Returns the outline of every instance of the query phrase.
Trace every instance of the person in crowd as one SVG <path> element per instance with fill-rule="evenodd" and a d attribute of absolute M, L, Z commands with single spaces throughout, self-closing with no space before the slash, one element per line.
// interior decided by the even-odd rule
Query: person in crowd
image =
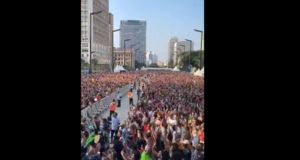
<path fill-rule="evenodd" d="M 132 160 L 152 160 L 156 159 L 165 160 L 185 160 L 189 159 L 196 160 L 202 160 L 204 157 L 204 125 L 203 90 L 204 79 L 182 72 L 162 72 L 150 71 L 152 72 L 126 73 L 118 74 L 118 78 L 109 74 L 108 78 L 102 75 L 101 78 L 94 75 L 85 79 L 85 91 L 89 91 L 93 93 L 92 85 L 96 83 L 101 83 L 105 80 L 108 84 L 107 87 L 102 87 L 95 90 L 101 93 L 110 93 L 116 91 L 113 81 L 110 85 L 109 78 L 115 78 L 124 83 L 120 83 L 116 88 L 126 85 L 134 81 L 139 82 L 135 85 L 140 91 L 141 95 L 137 104 L 128 111 L 128 117 L 120 128 L 120 121 L 117 116 L 113 115 L 110 124 L 103 120 L 100 123 L 100 131 L 105 130 L 109 130 L 109 124 L 111 125 L 110 132 L 110 138 L 114 146 L 110 149 L 101 149 L 103 145 L 101 140 L 96 144 L 100 146 L 100 158 L 113 160 L 117 159 Z M 82 143 L 87 140 L 88 134 L 83 131 L 88 131 L 85 126 L 87 122 L 82 120 Z M 90 153 L 88 149 L 84 153 L 84 146 L 82 149 L 83 157 L 88 158 L 96 157 L 97 154 Z M 82 94 L 83 99 L 82 102 L 84 106 L 86 94 Z M 96 130 L 98 125 L 92 125 Z M 91 121 L 96 122 L 93 116 Z M 132 106 L 133 102 L 128 104 Z M 106 123 L 108 126 L 104 129 Z M 90 84 L 88 88 L 86 84 Z M 90 80 L 93 78 L 94 82 Z"/>
<path fill-rule="evenodd" d="M 204 155 L 202 149 L 202 144 L 197 144 L 196 148 L 195 149 L 192 153 L 192 157 L 191 160 L 203 160 L 204 159 Z"/>
<path fill-rule="evenodd" d="M 120 119 L 117 117 L 117 113 L 114 113 L 114 116 L 112 117 L 111 124 L 111 142 L 113 142 L 114 135 L 115 137 L 117 133 L 119 128 L 120 123 Z"/>
<path fill-rule="evenodd" d="M 122 97 L 120 92 L 118 90 L 117 97 L 118 105 L 116 106 L 121 107 L 121 101 Z"/>
<path fill-rule="evenodd" d="M 142 152 L 140 160 L 154 160 L 154 158 L 152 156 L 151 151 L 151 147 L 148 145 L 146 145 L 145 148 L 146 149 Z"/>
<path fill-rule="evenodd" d="M 140 98 L 141 90 L 138 86 L 137 93 L 137 97 L 139 101 Z"/>
<path fill-rule="evenodd" d="M 116 108 L 116 103 L 114 98 L 112 102 L 110 105 L 110 116 L 109 114 L 110 118 L 115 112 Z"/>
<path fill-rule="evenodd" d="M 130 89 L 127 94 L 128 96 L 129 101 L 129 105 L 133 105 L 131 106 L 135 105 L 133 103 L 133 96 L 132 89 Z"/>
<path fill-rule="evenodd" d="M 114 141 L 113 146 L 114 150 L 116 153 L 116 160 L 123 160 L 122 151 L 124 146 L 123 145 L 122 141 L 119 139 L 121 138 L 116 135 L 114 138 Z"/>

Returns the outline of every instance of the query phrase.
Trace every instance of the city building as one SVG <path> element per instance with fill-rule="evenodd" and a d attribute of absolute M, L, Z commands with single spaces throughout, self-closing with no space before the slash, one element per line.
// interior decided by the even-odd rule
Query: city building
<path fill-rule="evenodd" d="M 159 67 L 163 67 L 164 65 L 165 64 L 161 61 L 158 61 L 157 63 Z"/>
<path fill-rule="evenodd" d="M 108 0 L 81 0 L 81 56 L 85 61 L 89 63 L 90 45 L 90 31 L 91 33 L 92 47 L 92 52 L 95 52 L 91 57 L 97 59 L 98 63 L 102 65 L 102 69 L 110 68 L 111 64 L 111 56 L 112 50 L 111 46 L 112 46 L 110 38 L 110 28 L 112 24 L 110 21 L 110 16 L 112 19 L 112 14 L 109 14 L 109 5 Z M 90 20 L 90 13 L 100 11 L 102 10 L 102 12 L 98 14 L 92 15 Z M 89 26 L 91 21 L 92 27 Z"/>
<path fill-rule="evenodd" d="M 135 58 L 134 54 L 135 55 L 132 49 L 126 49 L 125 52 L 125 56 L 124 54 L 124 50 L 119 48 L 120 49 L 114 49 L 114 54 L 115 66 L 119 65 L 124 66 L 131 67 L 131 69 L 134 69 L 135 67 Z"/>
<path fill-rule="evenodd" d="M 135 50 L 138 49 L 135 56 L 135 60 L 139 62 L 139 63 L 143 63 L 146 64 L 146 21 L 136 20 L 122 20 L 120 26 L 120 48 L 124 48 L 125 46 L 125 49 L 129 48 L 131 46 L 135 46 L 131 49 Z M 124 47 L 124 40 L 129 39 L 131 40 L 125 42 L 126 43 Z"/>
<path fill-rule="evenodd" d="M 173 67 L 177 65 L 178 65 L 181 60 L 181 56 L 180 56 L 184 51 L 187 54 L 191 51 L 189 50 L 193 51 L 193 46 L 194 46 L 193 42 L 191 43 L 188 41 L 179 41 L 177 37 L 172 37 L 169 42 L 169 52 L 168 65 L 169 67 Z"/>
<path fill-rule="evenodd" d="M 110 32 L 109 37 L 109 43 L 110 53 L 113 53 L 113 14 L 111 13 L 109 13 L 109 34 Z M 112 69 L 113 65 L 113 56 L 114 55 L 110 54 L 109 55 L 111 62 L 110 66 Z"/>
<path fill-rule="evenodd" d="M 173 58 L 176 59 L 176 63 L 177 65 L 179 64 L 181 60 L 181 56 L 180 56 L 182 53 L 189 54 L 191 49 L 191 53 L 194 49 L 193 50 L 194 45 L 193 42 L 191 43 L 188 41 L 180 41 L 176 43 L 177 51 L 176 57 Z"/>
<path fill-rule="evenodd" d="M 169 42 L 169 48 L 168 46 L 169 52 L 168 63 L 169 65 L 167 66 L 172 67 L 174 66 L 174 57 L 176 50 L 175 44 L 178 42 L 178 38 L 176 37 L 172 37 Z"/>
<path fill-rule="evenodd" d="M 148 66 L 152 63 L 153 59 L 152 61 L 153 57 L 152 53 L 153 52 L 150 51 L 146 52 L 146 66 Z"/>
<path fill-rule="evenodd" d="M 155 53 L 152 57 L 152 63 L 156 63 L 157 65 L 158 61 L 158 57 Z"/>

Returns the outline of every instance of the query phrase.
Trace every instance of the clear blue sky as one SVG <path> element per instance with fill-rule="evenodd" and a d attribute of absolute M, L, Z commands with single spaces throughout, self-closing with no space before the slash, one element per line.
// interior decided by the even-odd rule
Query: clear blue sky
<path fill-rule="evenodd" d="M 114 19 L 114 29 L 119 29 L 121 20 L 146 20 L 147 24 L 146 45 L 147 51 L 152 51 L 157 54 L 159 60 L 165 62 L 168 58 L 168 43 L 170 38 L 175 36 L 180 40 L 191 39 L 194 43 L 194 50 L 200 50 L 200 33 L 192 30 L 197 29 L 204 30 L 204 0 L 109 0 L 109 12 L 113 13 Z M 114 34 L 114 46 L 119 48 L 119 31 Z"/>

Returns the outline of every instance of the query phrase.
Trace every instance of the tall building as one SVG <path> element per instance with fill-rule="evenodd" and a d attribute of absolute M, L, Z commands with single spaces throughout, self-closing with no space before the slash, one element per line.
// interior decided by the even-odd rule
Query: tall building
<path fill-rule="evenodd" d="M 90 45 L 92 46 L 92 52 L 95 51 L 91 57 L 97 59 L 99 64 L 109 67 L 111 63 L 111 53 L 112 53 L 110 37 L 110 33 L 109 10 L 108 12 L 109 5 L 108 0 L 81 0 L 81 56 L 85 61 L 89 63 Z M 94 12 L 102 10 L 103 11 L 99 14 L 92 15 L 90 20 L 90 13 Z M 91 31 L 91 35 L 92 45 L 90 43 L 90 33 Z M 92 26 L 90 31 L 90 21 Z M 101 67 L 104 68 L 106 67 Z"/>
<path fill-rule="evenodd" d="M 192 52 L 194 49 L 193 50 L 194 45 L 193 41 L 191 44 L 189 41 L 179 41 L 177 46 L 179 47 L 177 48 L 181 48 L 182 52 L 186 52 L 190 52 L 190 48 Z M 186 47 L 182 47 L 179 45 L 182 45 Z M 184 50 L 185 48 L 185 51 Z"/>
<path fill-rule="evenodd" d="M 190 41 L 179 41 L 177 37 L 172 37 L 169 42 L 169 52 L 168 65 L 169 67 L 173 67 L 179 64 L 180 60 L 180 56 L 184 51 L 187 54 L 191 51 L 189 50 L 193 51 L 194 44 L 189 42 Z M 183 46 L 185 47 L 182 47 Z"/>
<path fill-rule="evenodd" d="M 172 37 L 169 42 L 169 48 L 168 46 L 169 52 L 168 65 L 169 67 L 173 67 L 174 65 L 174 55 L 176 51 L 176 49 L 175 45 L 178 41 L 178 38 L 176 37 Z"/>
<path fill-rule="evenodd" d="M 150 52 L 149 50 L 146 54 L 146 65 L 148 66 L 152 63 L 153 59 L 152 61 L 153 57 L 151 50 Z"/>
<path fill-rule="evenodd" d="M 158 57 L 155 53 L 152 57 L 152 63 L 156 63 L 157 65 L 158 61 Z"/>
<path fill-rule="evenodd" d="M 135 54 L 135 60 L 139 62 L 140 63 L 146 63 L 146 21 L 136 20 L 122 20 L 120 26 L 120 47 L 124 49 L 124 40 L 128 39 L 132 39 L 130 41 L 126 41 L 126 49 L 133 45 L 134 45 L 132 49 L 134 50 L 138 49 L 136 53 Z"/>
<path fill-rule="evenodd" d="M 109 45 L 110 49 L 110 53 L 113 53 L 113 14 L 111 13 L 109 13 L 109 43 L 110 43 Z M 109 55 L 111 62 L 110 66 L 113 70 L 112 66 L 113 68 L 113 54 L 109 54 Z"/>

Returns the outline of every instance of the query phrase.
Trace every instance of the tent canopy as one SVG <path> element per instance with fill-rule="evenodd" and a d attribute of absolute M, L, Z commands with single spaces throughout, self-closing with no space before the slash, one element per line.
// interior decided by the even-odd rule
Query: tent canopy
<path fill-rule="evenodd" d="M 195 76 L 199 76 L 204 77 L 204 67 L 200 70 L 199 68 L 194 74 Z"/>
<path fill-rule="evenodd" d="M 175 67 L 174 67 L 173 71 L 180 71 L 177 66 Z"/>
<path fill-rule="evenodd" d="M 114 68 L 114 72 L 117 72 L 126 71 L 123 66 L 118 65 Z"/>

